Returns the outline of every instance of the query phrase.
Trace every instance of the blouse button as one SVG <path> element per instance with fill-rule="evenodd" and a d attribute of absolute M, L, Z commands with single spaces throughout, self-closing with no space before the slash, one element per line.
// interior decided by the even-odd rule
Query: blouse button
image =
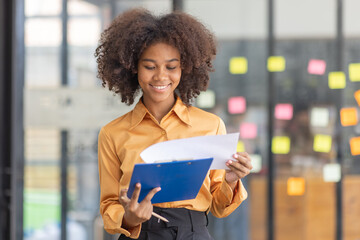
<path fill-rule="evenodd" d="M 162 131 L 162 135 L 165 135 L 167 133 L 164 131 Z"/>

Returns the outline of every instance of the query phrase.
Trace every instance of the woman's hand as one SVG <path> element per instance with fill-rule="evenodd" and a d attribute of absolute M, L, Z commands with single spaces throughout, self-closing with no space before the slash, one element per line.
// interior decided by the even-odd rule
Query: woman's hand
<path fill-rule="evenodd" d="M 230 170 L 226 170 L 226 175 L 225 177 L 226 181 L 232 186 L 233 190 L 237 181 L 238 180 L 243 178 L 249 174 L 252 168 L 251 159 L 248 153 L 244 152 L 238 152 L 233 155 L 234 160 L 229 160 L 226 162 L 226 166 L 228 166 Z"/>
<path fill-rule="evenodd" d="M 152 189 L 143 200 L 139 204 L 138 202 L 139 194 L 140 196 L 141 184 L 137 183 L 134 191 L 130 200 L 127 196 L 128 189 L 121 189 L 120 194 L 119 203 L 124 207 L 125 211 L 123 218 L 123 224 L 122 224 L 124 228 L 131 228 L 136 226 L 150 219 L 152 214 L 153 208 L 151 200 L 155 194 L 162 189 L 159 187 Z"/>

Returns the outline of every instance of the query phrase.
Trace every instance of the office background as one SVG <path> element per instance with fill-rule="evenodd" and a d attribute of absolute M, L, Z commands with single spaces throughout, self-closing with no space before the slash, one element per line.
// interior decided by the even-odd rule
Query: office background
<path fill-rule="evenodd" d="M 228 133 L 240 131 L 238 150 L 250 152 L 255 169 L 244 181 L 250 196 L 235 212 L 225 219 L 210 218 L 209 229 L 215 239 L 266 240 L 323 240 L 360 240 L 360 126 L 358 122 L 360 99 L 360 24 L 360 2 L 356 0 L 108 0 L 15 0 L 0 1 L 0 239 L 22 239 L 31 240 L 54 239 L 117 239 L 103 231 L 99 210 L 99 190 L 97 166 L 97 135 L 101 126 L 133 108 L 120 103 L 119 98 L 101 87 L 101 81 L 96 78 L 96 65 L 94 53 L 100 34 L 116 15 L 132 7 L 144 7 L 158 14 L 181 10 L 196 16 L 215 33 L 218 40 L 218 51 L 208 91 L 200 95 L 194 105 L 223 117 Z"/>

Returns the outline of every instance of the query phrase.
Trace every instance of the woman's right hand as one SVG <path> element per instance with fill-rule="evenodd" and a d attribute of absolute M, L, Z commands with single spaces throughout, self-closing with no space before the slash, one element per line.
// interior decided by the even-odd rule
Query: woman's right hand
<path fill-rule="evenodd" d="M 131 198 L 130 200 L 127 196 L 128 189 L 121 189 L 120 194 L 119 200 L 120 204 L 124 207 L 125 211 L 123 218 L 122 226 L 125 228 L 131 228 L 136 226 L 150 219 L 153 211 L 153 207 L 151 201 L 154 195 L 162 189 L 159 187 L 152 189 L 143 200 L 139 204 L 138 202 L 139 194 L 140 196 L 141 184 L 137 183 Z"/>

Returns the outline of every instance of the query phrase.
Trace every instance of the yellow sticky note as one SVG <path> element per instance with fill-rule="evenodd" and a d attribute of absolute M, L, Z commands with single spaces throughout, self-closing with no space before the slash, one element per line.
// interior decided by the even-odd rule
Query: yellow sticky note
<path fill-rule="evenodd" d="M 351 154 L 354 155 L 360 155 L 360 137 L 354 137 L 350 139 L 350 144 Z"/>
<path fill-rule="evenodd" d="M 290 142 L 291 142 L 289 137 L 285 136 L 274 136 L 272 140 L 272 152 L 275 154 L 285 154 L 289 153 L 290 149 Z"/>
<path fill-rule="evenodd" d="M 332 144 L 332 138 L 330 135 L 326 135 L 318 134 L 316 136 L 315 134 L 313 146 L 314 151 L 319 152 L 323 152 L 327 153 L 330 152 Z"/>
<path fill-rule="evenodd" d="M 245 147 L 243 142 L 242 141 L 238 141 L 237 147 L 236 151 L 239 152 L 245 152 Z"/>
<path fill-rule="evenodd" d="M 233 57 L 230 59 L 229 66 L 229 70 L 231 74 L 243 74 L 247 73 L 248 67 L 248 62 L 246 58 L 244 57 Z"/>
<path fill-rule="evenodd" d="M 350 81 L 351 81 L 355 82 L 360 81 L 360 63 L 351 63 L 353 64 L 349 64 L 349 77 Z"/>
<path fill-rule="evenodd" d="M 358 123 L 357 110 L 356 108 L 343 108 L 340 110 L 340 114 L 341 124 L 344 126 L 352 126 L 357 124 Z"/>
<path fill-rule="evenodd" d="M 344 72 L 330 72 L 328 76 L 328 84 L 330 89 L 342 89 L 346 87 L 346 78 Z"/>
<path fill-rule="evenodd" d="M 305 180 L 304 178 L 296 177 L 290 177 L 287 181 L 287 194 L 291 196 L 300 196 L 304 194 L 305 192 Z"/>
<path fill-rule="evenodd" d="M 272 56 L 268 58 L 267 65 L 268 71 L 273 72 L 281 72 L 285 70 L 286 66 L 286 62 L 284 57 L 280 56 Z"/>

